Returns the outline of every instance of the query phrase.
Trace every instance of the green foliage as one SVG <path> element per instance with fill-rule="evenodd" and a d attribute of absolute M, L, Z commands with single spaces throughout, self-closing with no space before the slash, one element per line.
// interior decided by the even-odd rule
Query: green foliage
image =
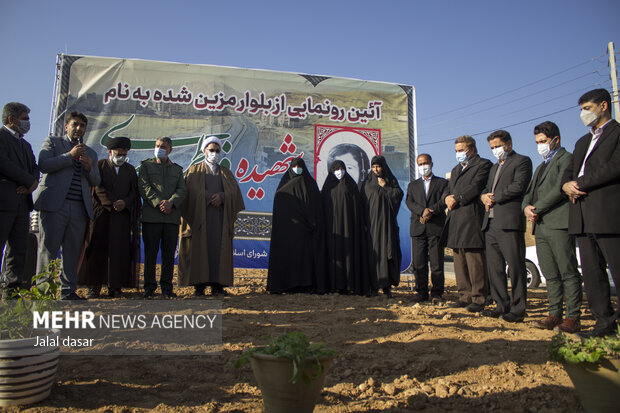
<path fill-rule="evenodd" d="M 306 384 L 310 384 L 312 380 L 318 378 L 323 372 L 323 367 L 319 360 L 320 357 L 331 355 L 336 351 L 325 348 L 323 344 L 310 342 L 308 338 L 302 333 L 298 331 L 294 331 L 287 334 L 282 334 L 276 339 L 270 338 L 270 344 L 264 347 L 247 349 L 242 354 L 234 363 L 236 369 L 248 363 L 253 354 L 257 353 L 290 359 L 293 363 L 293 372 L 290 382 L 295 383 L 301 378 Z M 314 359 L 312 376 L 310 376 L 303 370 L 304 363 Z"/>
<path fill-rule="evenodd" d="M 44 271 L 32 277 L 30 289 L 21 288 L 11 294 L 10 299 L 1 303 L 0 312 L 0 339 L 11 339 L 31 337 L 33 329 L 33 311 L 51 311 L 56 308 L 59 286 L 58 277 L 60 260 L 53 260 Z"/>
<path fill-rule="evenodd" d="M 575 340 L 562 333 L 559 333 L 552 337 L 552 343 L 547 347 L 553 361 L 566 362 L 573 364 L 584 362 L 593 363 L 600 363 L 602 357 L 613 358 L 620 358 L 620 336 L 594 337 L 581 340 Z M 620 327 L 618 332 L 620 335 Z"/>

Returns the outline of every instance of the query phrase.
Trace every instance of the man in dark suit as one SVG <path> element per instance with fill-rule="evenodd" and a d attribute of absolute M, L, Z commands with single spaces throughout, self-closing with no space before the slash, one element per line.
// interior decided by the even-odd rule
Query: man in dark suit
<path fill-rule="evenodd" d="M 40 171 L 44 174 L 39 190 L 35 196 L 34 208 L 40 212 L 40 225 L 37 269 L 38 273 L 46 268 L 49 262 L 57 258 L 59 250 L 62 246 L 61 300 L 74 300 L 83 299 L 75 293 L 77 280 L 77 271 L 79 256 L 85 235 L 86 226 L 89 220 L 93 218 L 93 203 L 89 187 L 99 185 L 100 179 L 96 152 L 82 142 L 87 126 L 87 117 L 80 112 L 72 112 L 67 115 L 65 126 L 66 135 L 62 137 L 51 136 L 45 139 L 38 157 Z"/>
<path fill-rule="evenodd" d="M 429 263 L 430 261 L 432 286 L 430 293 L 433 305 L 443 302 L 444 284 L 444 248 L 440 241 L 442 231 L 445 221 L 445 206 L 442 201 L 442 195 L 448 183 L 445 179 L 432 175 L 432 157 L 428 154 L 422 154 L 417 157 L 418 171 L 421 177 L 408 185 L 406 203 L 411 212 L 410 234 L 412 238 L 414 271 L 416 280 L 416 294 L 413 299 L 414 302 L 420 302 L 427 301 L 429 297 L 428 283 Z"/>
<path fill-rule="evenodd" d="M 447 241 L 446 246 L 453 249 L 455 274 L 459 299 L 448 306 L 453 308 L 464 307 L 471 312 L 480 312 L 484 307 L 488 291 L 484 242 L 480 226 L 484 210 L 479 198 L 486 184 L 492 163 L 478 155 L 475 140 L 470 136 L 461 136 L 455 140 L 456 159 L 458 163 L 452 170 L 449 183 L 442 197 L 449 211 L 447 217 L 442 237 L 447 235 Z"/>
<path fill-rule="evenodd" d="M 570 197 L 568 229 L 570 234 L 576 235 L 579 248 L 585 289 L 589 306 L 596 319 L 595 329 L 583 334 L 587 336 L 602 336 L 612 334 L 616 331 L 616 323 L 620 310 L 614 312 L 610 299 L 610 286 L 606 270 L 608 266 L 616 286 L 616 295 L 620 293 L 620 124 L 611 118 L 611 96 L 606 89 L 595 89 L 583 95 L 579 100 L 582 111 L 580 116 L 584 124 L 591 128 L 589 133 L 580 138 L 575 145 L 572 164 L 565 170 L 562 180 L 562 190 Z"/>
<path fill-rule="evenodd" d="M 543 162 L 537 167 L 522 204 L 525 217 L 532 223 L 532 231 L 536 239 L 536 252 L 540 267 L 546 279 L 548 295 L 549 314 L 545 319 L 535 321 L 533 326 L 544 329 L 556 329 L 568 333 L 574 333 L 580 330 L 580 318 L 582 299 L 581 276 L 578 270 L 575 249 L 575 237 L 568 234 L 568 198 L 561 190 L 563 173 L 572 162 L 572 155 L 561 146 L 559 129 L 555 123 L 548 121 L 535 126 L 534 133 L 539 153 L 543 158 Z M 563 321 L 563 302 L 566 296 L 566 317 Z"/>
<path fill-rule="evenodd" d="M 24 138 L 30 127 L 29 115 L 30 109 L 22 103 L 12 102 L 5 105 L 2 112 L 2 126 L 0 130 L 0 245 L 6 246 L 3 279 L 7 295 L 12 294 L 18 287 L 30 280 L 25 280 L 23 274 L 26 258 L 27 242 L 29 231 L 29 212 L 33 209 L 32 192 L 38 187 L 39 173 L 31 146 Z"/>
<path fill-rule="evenodd" d="M 500 318 L 510 322 L 522 322 L 526 314 L 527 275 L 525 265 L 525 218 L 522 213 L 521 204 L 532 175 L 532 162 L 528 157 L 517 154 L 512 148 L 512 139 L 507 131 L 499 130 L 490 134 L 487 139 L 491 149 L 498 162 L 492 167 L 488 177 L 487 186 L 481 198 L 486 210 L 481 229 L 485 233 L 487 264 L 491 294 L 497 305 L 495 309 L 486 311 L 483 315 Z M 507 289 L 506 275 L 510 278 L 512 290 L 510 296 Z"/>

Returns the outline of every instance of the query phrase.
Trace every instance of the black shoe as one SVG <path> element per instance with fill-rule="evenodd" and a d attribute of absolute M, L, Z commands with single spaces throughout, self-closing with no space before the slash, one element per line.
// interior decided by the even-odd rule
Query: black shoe
<path fill-rule="evenodd" d="M 388 299 L 392 299 L 393 297 L 390 286 L 387 288 L 383 288 L 383 291 L 384 293 Z"/>
<path fill-rule="evenodd" d="M 154 291 L 152 290 L 145 290 L 143 297 L 145 299 L 152 299 L 154 296 Z"/>
<path fill-rule="evenodd" d="M 199 297 L 201 297 L 205 296 L 205 289 L 206 288 L 202 287 L 195 286 L 194 289 L 194 296 Z"/>
<path fill-rule="evenodd" d="M 69 293 L 71 294 L 61 295 L 61 300 L 66 301 L 64 300 L 68 300 L 73 301 L 73 300 L 78 301 L 85 301 L 88 299 L 81 297 L 74 292 Z"/>
<path fill-rule="evenodd" d="M 524 318 L 525 318 L 525 314 L 517 315 L 514 314 L 509 312 L 500 316 L 501 319 L 508 322 L 515 323 L 519 322 L 523 322 Z"/>
<path fill-rule="evenodd" d="M 92 288 L 88 288 L 88 289 L 85 296 L 88 299 L 92 299 L 99 298 L 100 296 L 100 286 L 99 288 L 95 287 L 90 287 Z"/>
<path fill-rule="evenodd" d="M 456 301 L 452 302 L 449 305 L 448 303 L 448 307 L 453 308 L 463 308 L 468 306 L 470 304 L 457 299 Z"/>
<path fill-rule="evenodd" d="M 484 309 L 484 305 L 471 302 L 468 306 L 464 308 L 469 312 L 476 313 L 480 312 Z"/>
<path fill-rule="evenodd" d="M 177 297 L 176 293 L 175 293 L 172 291 L 163 291 L 162 294 L 163 297 L 166 298 L 170 299 L 175 298 Z"/>
<path fill-rule="evenodd" d="M 616 327 L 612 328 L 603 329 L 595 327 L 591 330 L 585 332 L 581 332 L 577 333 L 578 336 L 583 339 L 594 337 L 603 337 L 612 336 L 616 335 L 617 330 L 614 328 Z"/>
<path fill-rule="evenodd" d="M 495 309 L 491 309 L 483 311 L 482 312 L 481 314 L 486 317 L 497 318 L 499 318 L 506 314 L 508 313 L 506 313 L 501 311 L 496 308 Z"/>
<path fill-rule="evenodd" d="M 415 294 L 411 301 L 414 303 L 419 303 L 423 302 L 428 301 L 428 296 L 420 295 L 422 294 Z"/>
<path fill-rule="evenodd" d="M 111 298 L 120 298 L 123 296 L 122 293 L 121 289 L 112 289 L 108 290 L 108 296 Z"/>
<path fill-rule="evenodd" d="M 431 301 L 432 305 L 441 305 L 445 302 L 443 298 L 440 296 L 435 296 L 431 298 Z"/>

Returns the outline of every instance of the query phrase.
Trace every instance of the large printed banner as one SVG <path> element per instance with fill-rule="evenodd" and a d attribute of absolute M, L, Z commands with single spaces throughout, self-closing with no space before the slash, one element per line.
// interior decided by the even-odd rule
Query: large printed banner
<path fill-rule="evenodd" d="M 224 141 L 222 163 L 230 168 L 240 184 L 247 210 L 242 213 L 236 223 L 234 244 L 235 266 L 247 268 L 266 268 L 268 263 L 270 228 L 274 194 L 278 184 L 293 158 L 302 157 L 321 188 L 326 177 L 328 166 L 335 158 L 344 161 L 351 176 L 360 183 L 370 171 L 370 159 L 377 154 L 383 154 L 405 192 L 410 178 L 410 165 L 415 156 L 414 137 L 414 87 L 387 83 L 281 72 L 201 65 L 99 57 L 61 55 L 52 134 L 63 135 L 65 114 L 75 110 L 85 113 L 89 119 L 85 142 L 97 151 L 100 158 L 109 156 L 105 145 L 109 137 L 124 136 L 132 139 L 130 163 L 137 167 L 143 159 L 152 157 L 156 137 L 169 136 L 173 142 L 172 160 L 185 168 L 204 159 L 199 147 L 203 139 L 214 134 Z M 404 198 L 398 217 L 403 258 L 401 270 L 410 267 L 409 213 Z"/>

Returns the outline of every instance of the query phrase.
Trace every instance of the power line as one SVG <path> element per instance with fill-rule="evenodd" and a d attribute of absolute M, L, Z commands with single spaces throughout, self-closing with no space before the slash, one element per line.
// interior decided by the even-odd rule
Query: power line
<path fill-rule="evenodd" d="M 605 68 L 601 68 L 601 69 L 587 73 L 566 81 L 559 83 L 555 85 L 515 99 L 499 104 L 470 113 L 453 118 L 447 119 L 440 122 L 429 125 L 427 127 L 432 127 L 460 119 L 487 111 L 519 101 L 523 100 L 529 97 L 537 95 L 543 93 L 547 91 L 572 82 L 599 72 Z"/>
<path fill-rule="evenodd" d="M 485 131 L 469 135 L 472 136 L 476 136 L 490 133 L 497 130 L 502 129 L 506 129 L 515 126 L 530 122 L 536 120 L 548 117 L 556 114 L 575 109 L 576 105 L 569 106 L 570 107 L 557 111 L 544 115 L 516 123 L 511 124 Z M 418 143 L 418 146 L 422 146 L 453 141 L 455 138 L 451 138 L 447 139 L 440 140 L 424 143 Z"/>
<path fill-rule="evenodd" d="M 510 90 L 501 93 L 485 99 L 463 106 L 425 118 L 426 120 L 441 116 L 446 114 L 455 112 L 478 104 L 491 100 L 536 84 L 553 77 L 589 63 L 602 57 L 607 56 L 604 54 L 594 58 L 589 59 L 586 61 L 573 66 L 540 79 Z"/>

